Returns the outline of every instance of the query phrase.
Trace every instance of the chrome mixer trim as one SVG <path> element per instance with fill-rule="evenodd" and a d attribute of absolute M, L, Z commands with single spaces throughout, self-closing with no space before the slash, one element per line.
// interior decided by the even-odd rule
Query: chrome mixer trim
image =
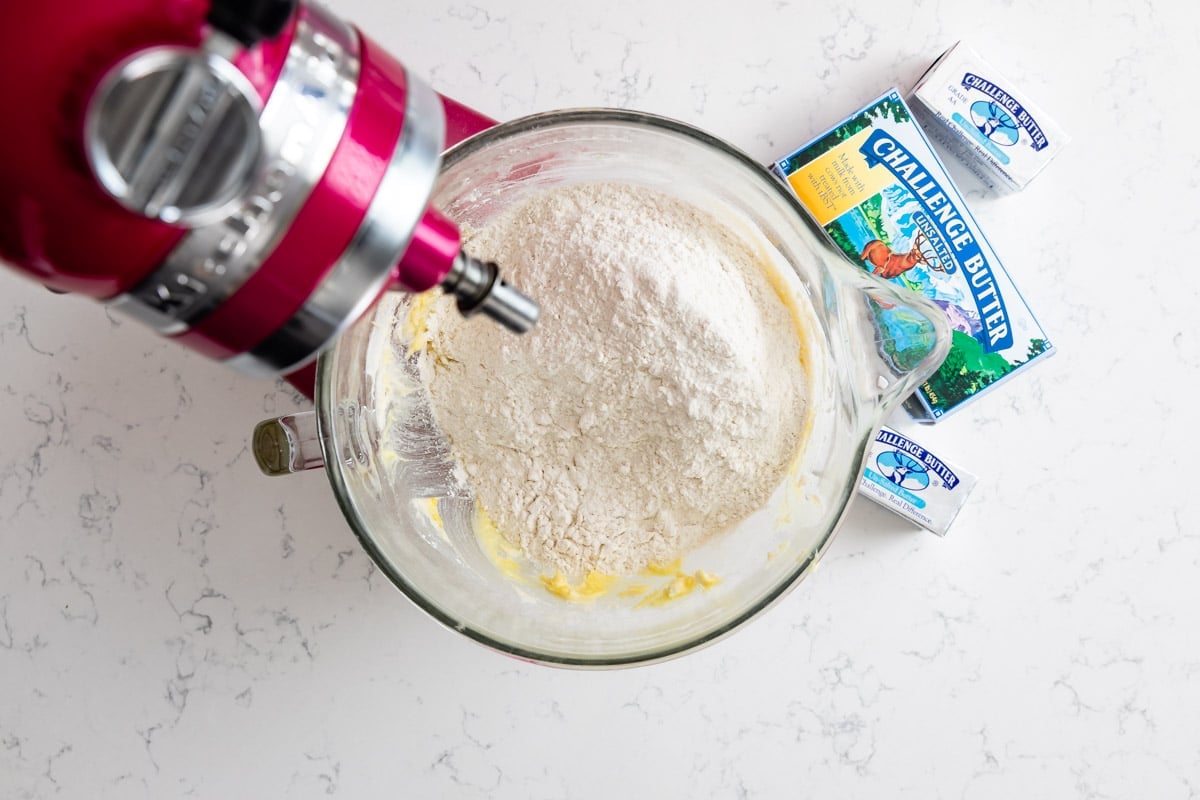
<path fill-rule="evenodd" d="M 354 29 L 319 6 L 305 3 L 299 7 L 295 32 L 283 69 L 259 117 L 263 154 L 249 187 L 234 212 L 214 223 L 191 229 L 156 270 L 129 291 L 109 302 L 112 307 L 167 335 L 184 333 L 214 311 L 249 279 L 277 245 L 323 175 L 345 131 L 357 89 L 361 62 L 358 36 Z"/>
<path fill-rule="evenodd" d="M 424 213 L 440 170 L 440 155 L 445 135 L 444 112 L 438 94 L 406 70 L 406 109 L 400 137 L 380 185 L 352 242 L 326 277 L 296 314 L 252 350 L 226 360 L 227 364 L 252 375 L 269 376 L 292 371 L 306 365 L 362 315 L 383 290 Z"/>
<path fill-rule="evenodd" d="M 220 54 L 177 46 L 158 46 L 142 50 L 123 60 L 104 76 L 88 107 L 84 125 L 84 146 L 89 165 L 102 188 L 119 203 L 133 212 L 170 223 L 201 225 L 218 221 L 232 212 L 250 184 L 261 157 L 262 139 L 258 119 L 262 103 L 248 79 Z"/>

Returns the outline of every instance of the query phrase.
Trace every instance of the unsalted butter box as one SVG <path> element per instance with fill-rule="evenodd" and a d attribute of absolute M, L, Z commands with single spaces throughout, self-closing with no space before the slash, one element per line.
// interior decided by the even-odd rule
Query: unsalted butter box
<path fill-rule="evenodd" d="M 894 88 L 772 167 L 786 181 L 836 245 L 852 261 L 879 276 L 926 296 L 944 311 L 953 330 L 951 348 L 945 361 L 906 406 L 916 418 L 933 422 L 1053 351 L 1052 345 L 1017 290 L 900 95 Z M 882 355 L 904 369 L 904 331 L 913 324 L 904 308 L 872 308 L 883 336 Z"/>
<path fill-rule="evenodd" d="M 936 143 L 953 155 L 992 189 L 1020 190 L 1036 177 L 1068 142 L 1069 138 L 1059 125 L 1010 80 L 1001 74 L 964 43 L 959 42 L 944 53 L 918 81 L 912 92 L 912 107 Z"/>

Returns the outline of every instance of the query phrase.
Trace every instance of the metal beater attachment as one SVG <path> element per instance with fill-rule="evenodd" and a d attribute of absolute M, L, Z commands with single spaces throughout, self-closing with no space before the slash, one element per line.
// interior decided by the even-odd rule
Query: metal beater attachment
<path fill-rule="evenodd" d="M 441 285 L 446 292 L 456 297 L 459 311 L 465 316 L 481 312 L 515 333 L 524 333 L 533 328 L 539 318 L 540 310 L 537 303 L 503 281 L 496 263 L 482 261 L 460 251 L 455 259 L 453 266 Z"/>

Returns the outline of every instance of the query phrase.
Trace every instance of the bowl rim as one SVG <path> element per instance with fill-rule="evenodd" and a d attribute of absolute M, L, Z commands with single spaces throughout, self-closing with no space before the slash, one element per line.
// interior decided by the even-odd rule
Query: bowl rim
<path fill-rule="evenodd" d="M 853 498 L 855 480 L 848 481 L 837 500 L 840 510 L 824 537 L 797 566 L 765 595 L 725 623 L 679 643 L 648 651 L 601 657 L 564 655 L 502 640 L 451 616 L 402 576 L 376 544 L 350 498 L 350 490 L 343 474 L 343 465 L 334 443 L 331 389 L 335 373 L 334 368 L 341 341 L 320 355 L 317 361 L 314 400 L 319 438 L 327 475 L 340 508 L 361 546 L 388 580 L 421 610 L 445 627 L 463 635 L 489 649 L 527 662 L 554 667 L 595 670 L 646 666 L 671 660 L 717 643 L 773 607 L 803 581 L 830 546 L 842 526 Z M 483 148 L 518 134 L 582 123 L 629 125 L 674 133 L 712 147 L 757 172 L 804 224 L 816 226 L 806 210 L 778 179 L 742 150 L 685 122 L 645 112 L 606 108 L 575 108 L 528 115 L 483 130 L 445 150 L 439 174 Z M 852 463 L 861 465 L 872 437 L 868 428 L 858 442 Z"/>

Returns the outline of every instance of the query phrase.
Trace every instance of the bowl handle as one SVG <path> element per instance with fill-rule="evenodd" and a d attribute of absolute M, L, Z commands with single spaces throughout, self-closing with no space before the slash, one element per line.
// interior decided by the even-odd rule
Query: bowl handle
<path fill-rule="evenodd" d="M 252 440 L 252 448 L 257 464 L 264 474 L 271 476 L 287 475 L 301 471 L 324 467 L 324 461 L 314 411 L 306 411 L 260 422 L 254 429 Z"/>

